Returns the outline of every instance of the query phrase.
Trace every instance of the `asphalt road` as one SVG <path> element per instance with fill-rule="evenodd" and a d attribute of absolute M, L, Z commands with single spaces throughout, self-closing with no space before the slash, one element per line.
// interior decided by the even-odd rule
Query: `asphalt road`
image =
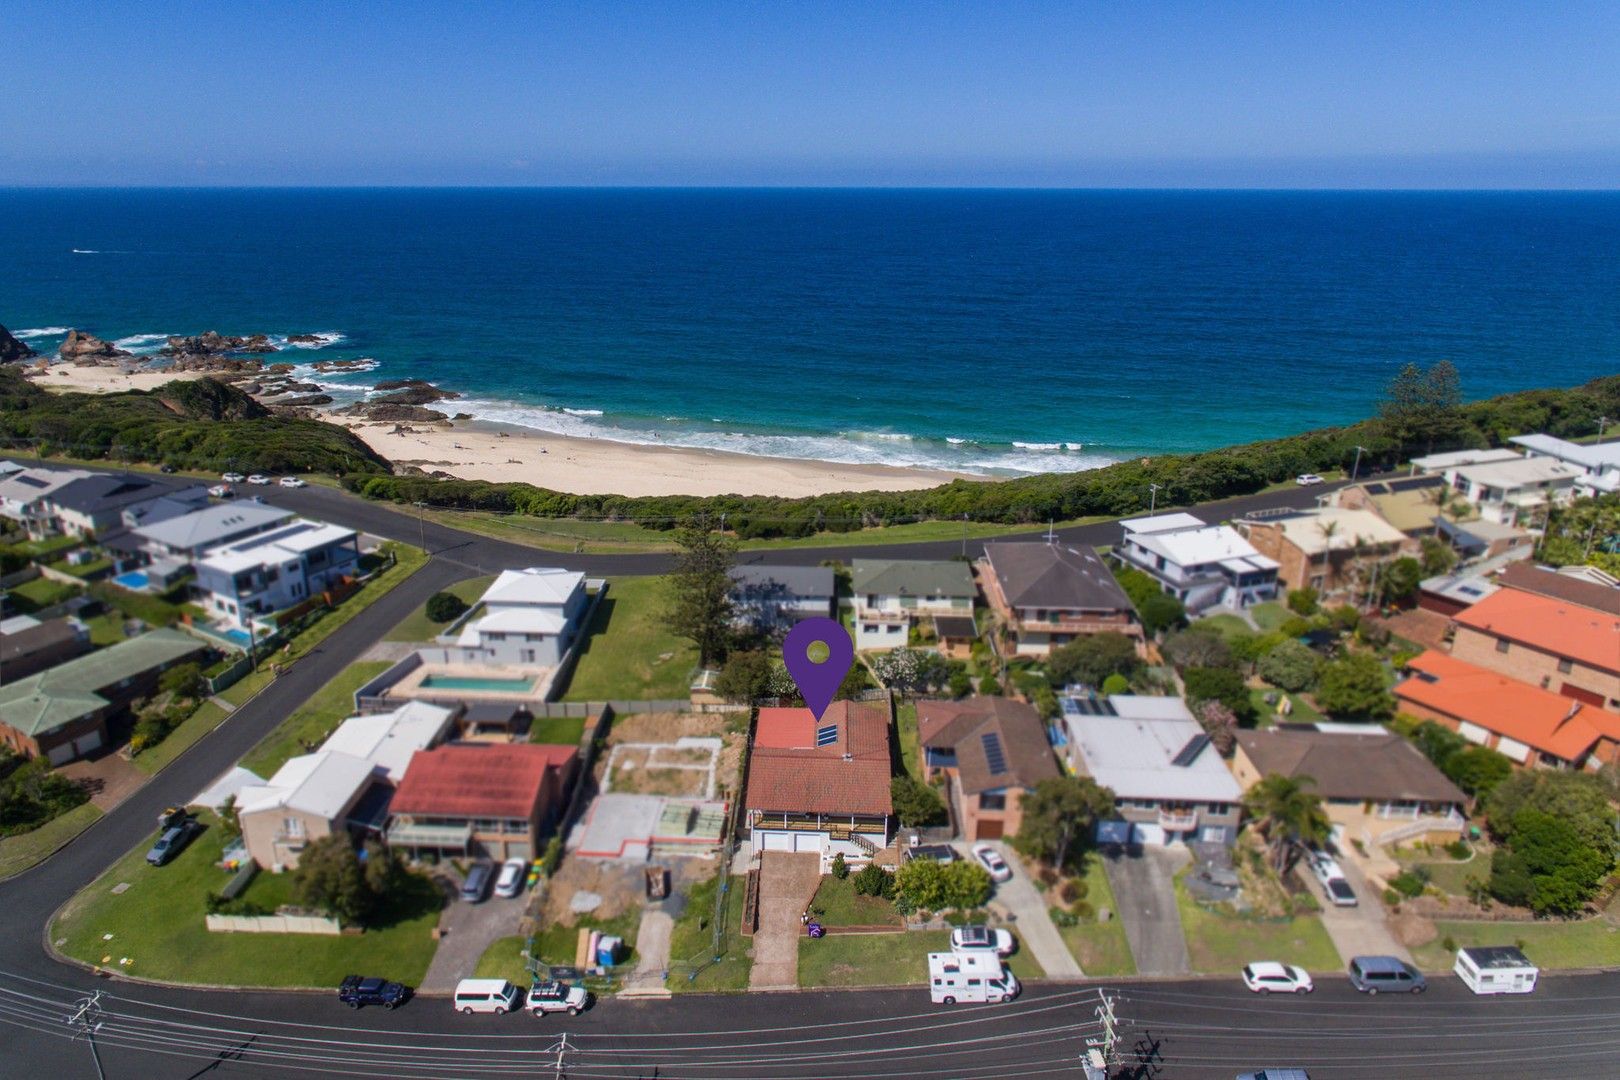
<path fill-rule="evenodd" d="M 605 1001 L 580 1018 L 458 1017 L 443 1000 L 423 999 L 395 1012 L 343 1010 L 329 995 L 182 990 L 100 978 L 49 957 L 43 935 L 54 910 L 151 831 L 160 808 L 190 798 L 431 593 L 460 578 L 538 562 L 561 564 L 595 574 L 657 572 L 668 567 L 668 556 L 543 554 L 428 523 L 423 530 L 434 559 L 338 631 L 141 790 L 40 867 L 0 885 L 0 1078 L 96 1076 L 90 1048 L 67 1020 L 88 991 L 103 991 L 96 1041 L 108 1080 L 355 1075 L 371 1077 L 838 1077 L 843 1078 L 1073 1076 L 1086 1038 L 1097 1033 L 1095 984 L 1041 985 L 1007 1006 L 931 1006 L 922 988 L 728 997 L 680 996 L 670 1001 Z M 1422 998 L 1363 998 L 1332 977 L 1311 998 L 1251 998 L 1232 980 L 1131 983 L 1118 989 L 1125 1076 L 1226 1077 L 1259 1065 L 1304 1064 L 1315 1078 L 1620 1076 L 1610 1023 L 1620 1017 L 1620 978 L 1608 974 L 1546 978 L 1533 997 L 1476 999 L 1454 980 L 1442 979 Z M 418 542 L 415 517 L 325 489 L 271 490 L 269 500 L 385 537 Z M 1259 508 L 1309 505 L 1320 489 L 1257 496 L 1204 508 L 1215 520 Z M 850 557 L 860 547 L 773 551 L 771 559 L 804 562 Z M 959 543 L 882 546 L 882 554 L 941 557 L 960 552 Z M 1104 543 L 1114 539 L 1117 526 L 1096 525 L 1062 531 L 1071 543 Z"/>

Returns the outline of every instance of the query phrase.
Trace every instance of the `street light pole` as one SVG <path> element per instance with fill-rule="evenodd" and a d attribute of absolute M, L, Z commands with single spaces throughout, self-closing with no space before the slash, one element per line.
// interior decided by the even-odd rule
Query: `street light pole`
<path fill-rule="evenodd" d="M 1156 511 L 1156 498 L 1157 492 L 1162 485 L 1155 483 L 1150 483 L 1150 515 Z"/>
<path fill-rule="evenodd" d="M 423 551 L 429 554 L 425 540 L 425 529 L 424 514 L 425 503 L 421 500 L 417 500 L 414 504 L 418 510 L 419 520 L 419 533 L 420 545 Z"/>
<path fill-rule="evenodd" d="M 1351 483 L 1355 481 L 1359 473 L 1359 464 L 1365 448 L 1358 444 L 1355 447 L 1356 455 L 1350 479 Z"/>
<path fill-rule="evenodd" d="M 1610 419 L 1606 416 L 1600 416 L 1598 420 L 1599 428 L 1598 436 L 1600 440 L 1604 437 L 1606 430 L 1606 426 Z"/>

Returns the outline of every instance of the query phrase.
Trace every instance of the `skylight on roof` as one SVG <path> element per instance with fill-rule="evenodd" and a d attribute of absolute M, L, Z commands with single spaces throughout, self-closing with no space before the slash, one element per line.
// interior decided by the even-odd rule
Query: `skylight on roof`
<path fill-rule="evenodd" d="M 838 739 L 838 729 L 837 724 L 819 727 L 816 732 L 816 747 L 822 747 L 834 744 Z"/>
<path fill-rule="evenodd" d="M 1007 772 L 1007 766 L 1002 745 L 998 734 L 991 732 L 980 734 L 981 742 L 987 762 L 989 770 L 992 775 L 1001 774 Z"/>

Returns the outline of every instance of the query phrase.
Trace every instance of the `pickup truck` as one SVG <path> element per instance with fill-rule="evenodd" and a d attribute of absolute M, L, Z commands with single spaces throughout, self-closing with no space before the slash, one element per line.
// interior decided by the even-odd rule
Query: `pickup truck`
<path fill-rule="evenodd" d="M 350 975 L 343 979 L 338 990 L 339 1000 L 355 1010 L 366 1005 L 380 1005 L 386 1010 L 390 1010 L 403 1003 L 410 997 L 411 989 L 401 984 L 381 979 Z"/>

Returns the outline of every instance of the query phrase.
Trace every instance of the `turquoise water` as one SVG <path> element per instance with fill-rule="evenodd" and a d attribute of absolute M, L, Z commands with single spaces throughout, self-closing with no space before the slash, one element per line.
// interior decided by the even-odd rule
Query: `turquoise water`
<path fill-rule="evenodd" d="M 420 687 L 426 689 L 503 692 L 519 693 L 531 691 L 537 679 L 531 678 L 514 678 L 470 677 L 430 674 L 421 681 Z"/>
<path fill-rule="evenodd" d="M 111 578 L 113 583 L 129 590 L 143 590 L 147 588 L 149 581 L 148 577 L 144 572 L 130 571 Z"/>
<path fill-rule="evenodd" d="M 147 351 L 172 333 L 324 332 L 319 347 L 285 351 L 304 375 L 351 401 L 381 378 L 426 377 L 468 395 L 453 406 L 476 416 L 576 435 L 777 455 L 1009 472 L 1081 468 L 1126 456 L 1203 448 L 1361 418 L 1402 363 L 1453 359 L 1469 396 L 1585 380 L 1620 367 L 1620 194 L 651 190 L 0 190 L 0 250 L 7 254 L 0 322 L 47 349 L 72 325 Z M 313 360 L 363 357 L 371 370 L 347 375 L 314 373 Z"/>

